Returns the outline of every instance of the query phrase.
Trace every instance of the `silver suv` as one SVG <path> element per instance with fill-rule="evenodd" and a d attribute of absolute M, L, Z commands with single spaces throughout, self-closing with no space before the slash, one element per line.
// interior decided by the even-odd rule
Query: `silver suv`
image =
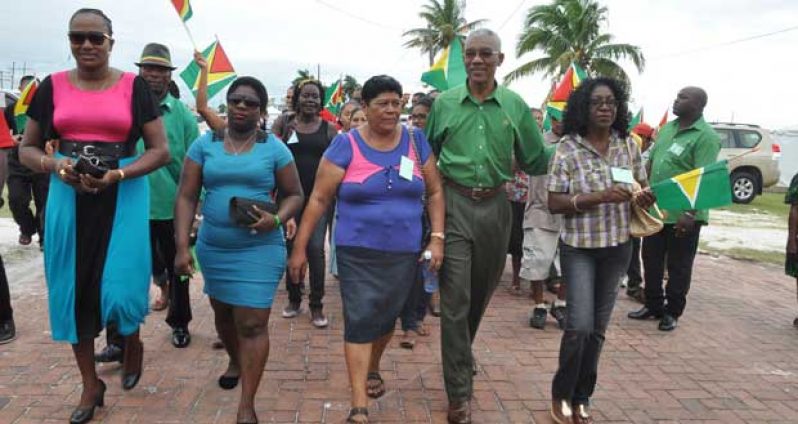
<path fill-rule="evenodd" d="M 777 184 L 780 176 L 778 161 L 781 154 L 781 147 L 774 139 L 770 131 L 751 124 L 725 123 L 718 122 L 710 124 L 720 136 L 721 148 L 719 159 L 729 159 L 755 149 L 755 151 L 730 162 L 729 165 L 733 202 L 746 204 L 751 202 L 757 195 L 761 194 L 763 189 Z"/>

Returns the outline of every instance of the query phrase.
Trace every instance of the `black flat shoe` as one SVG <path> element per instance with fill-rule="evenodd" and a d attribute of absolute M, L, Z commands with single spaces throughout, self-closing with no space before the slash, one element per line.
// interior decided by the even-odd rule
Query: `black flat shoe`
<path fill-rule="evenodd" d="M 677 318 L 667 314 L 665 314 L 662 318 L 657 328 L 661 331 L 672 331 L 676 329 L 677 325 Z"/>
<path fill-rule="evenodd" d="M 191 337 L 189 332 L 187 328 L 178 327 L 173 329 L 172 338 L 171 340 L 174 347 L 179 348 L 184 348 L 188 346 L 191 341 Z"/>
<path fill-rule="evenodd" d="M 657 312 L 649 309 L 645 306 L 638 310 L 627 313 L 628 318 L 638 320 L 659 319 L 663 316 L 662 312 Z"/>
<path fill-rule="evenodd" d="M 229 376 L 221 375 L 218 380 L 218 384 L 222 389 L 227 390 L 232 390 L 237 386 L 239 382 L 240 376 Z"/>
<path fill-rule="evenodd" d="M 90 407 L 86 408 L 76 408 L 73 412 L 70 417 L 70 424 L 81 424 L 86 423 L 92 420 L 94 415 L 95 407 L 104 407 L 104 396 L 106 389 L 105 383 L 101 380 L 99 382 L 101 387 L 100 392 L 96 399 L 94 404 Z"/>
<path fill-rule="evenodd" d="M 127 391 L 133 389 L 139 381 L 142 373 L 143 365 L 143 343 L 139 342 L 134 345 L 130 345 L 126 346 L 123 365 L 122 388 Z M 138 354 L 137 369 L 131 371 L 129 362 L 133 360 L 132 355 L 137 348 Z"/>
<path fill-rule="evenodd" d="M 101 351 L 94 356 L 95 362 L 102 363 L 117 362 L 121 363 L 123 359 L 123 351 L 121 347 L 113 344 L 109 344 Z"/>

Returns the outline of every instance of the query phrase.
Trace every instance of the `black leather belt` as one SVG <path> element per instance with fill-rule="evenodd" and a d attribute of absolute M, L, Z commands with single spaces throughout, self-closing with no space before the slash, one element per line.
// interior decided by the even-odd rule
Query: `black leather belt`
<path fill-rule="evenodd" d="M 110 161 L 117 160 L 135 155 L 135 146 L 133 143 L 121 142 L 89 142 L 81 141 L 59 140 L 59 153 L 69 157 L 76 158 L 82 155 L 89 157 L 97 157 L 103 160 Z"/>

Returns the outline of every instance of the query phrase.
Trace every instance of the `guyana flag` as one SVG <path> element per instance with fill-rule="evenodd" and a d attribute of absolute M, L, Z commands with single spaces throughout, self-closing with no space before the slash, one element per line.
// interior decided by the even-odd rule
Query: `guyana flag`
<path fill-rule="evenodd" d="M 218 39 L 203 51 L 203 55 L 206 59 L 208 64 L 208 99 L 211 99 L 235 79 L 237 75 Z M 200 71 L 200 67 L 193 60 L 186 69 L 180 73 L 180 77 L 192 91 L 196 97 L 198 89 Z"/>
<path fill-rule="evenodd" d="M 38 80 L 34 79 L 30 82 L 29 82 L 23 90 L 19 98 L 15 104 L 13 111 L 17 133 L 22 134 L 25 129 L 27 118 L 26 114 L 29 106 L 30 105 L 38 86 Z"/>
<path fill-rule="evenodd" d="M 660 122 L 659 123 L 657 128 L 660 129 L 668 122 L 668 111 L 667 108 Z"/>
<path fill-rule="evenodd" d="M 344 94 L 340 78 L 337 82 L 325 90 L 324 101 L 324 109 L 328 111 L 332 114 L 337 116 L 341 108 L 344 103 Z"/>
<path fill-rule="evenodd" d="M 562 121 L 568 99 L 571 94 L 588 76 L 586 72 L 580 67 L 573 62 L 561 80 L 552 93 L 546 105 L 546 113 L 549 118 L 553 118 L 559 121 Z"/>
<path fill-rule="evenodd" d="M 466 81 L 467 76 L 464 63 L 461 43 L 459 37 L 455 37 L 449 46 L 443 50 L 437 61 L 432 66 L 429 71 L 423 73 L 421 77 L 421 81 L 441 91 L 463 85 Z"/>
<path fill-rule="evenodd" d="M 644 122 L 643 119 L 643 108 L 641 107 L 639 111 L 634 115 L 630 121 L 628 129 L 630 131 L 636 126 L 639 124 Z"/>
<path fill-rule="evenodd" d="M 190 0 L 171 0 L 171 2 L 178 14 L 180 18 L 183 22 L 187 22 L 193 15 L 193 11 L 190 4 Z"/>
<path fill-rule="evenodd" d="M 710 209 L 725 206 L 732 203 L 728 163 L 725 159 L 710 165 L 684 173 L 650 186 L 657 199 L 657 204 L 662 210 L 676 211 Z"/>

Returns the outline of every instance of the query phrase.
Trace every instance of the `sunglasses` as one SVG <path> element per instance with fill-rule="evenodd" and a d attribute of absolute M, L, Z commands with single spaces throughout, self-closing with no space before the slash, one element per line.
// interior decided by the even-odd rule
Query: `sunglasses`
<path fill-rule="evenodd" d="M 243 104 L 244 107 L 249 108 L 257 108 L 261 106 L 261 102 L 258 100 L 243 96 L 237 95 L 232 95 L 227 98 L 228 105 L 234 105 L 239 107 Z"/>
<path fill-rule="evenodd" d="M 92 45 L 96 46 L 100 46 L 104 44 L 106 40 L 112 40 L 111 36 L 105 33 L 97 31 L 79 32 L 75 31 L 71 31 L 68 33 L 68 37 L 72 45 L 82 45 L 88 40 Z"/>

